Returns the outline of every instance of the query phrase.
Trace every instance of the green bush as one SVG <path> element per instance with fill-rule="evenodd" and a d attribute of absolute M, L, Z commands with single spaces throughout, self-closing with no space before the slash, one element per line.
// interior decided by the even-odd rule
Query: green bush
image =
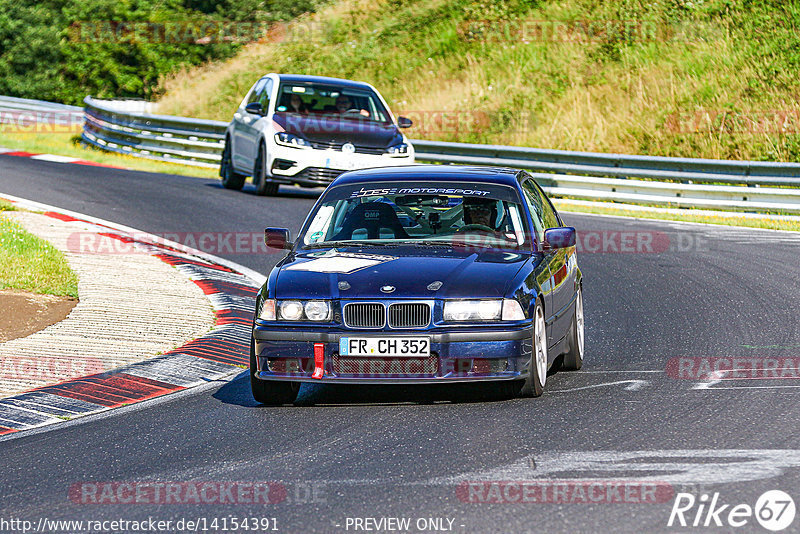
<path fill-rule="evenodd" d="M 140 39 L 120 23 L 140 23 L 138 28 L 148 28 L 141 23 L 171 24 L 177 28 L 203 28 L 202 24 L 229 21 L 265 23 L 289 19 L 303 12 L 315 10 L 317 0 L 286 1 L 226 0 L 219 2 L 208 0 L 16 0 L 12 2 L 0 2 L 0 88 L 0 94 L 79 104 L 87 94 L 103 98 L 118 97 L 154 98 L 159 80 L 176 69 L 233 56 L 243 43 L 216 39 L 206 44 L 194 43 L 190 32 L 181 32 L 180 42 L 165 42 L 160 37 Z"/>

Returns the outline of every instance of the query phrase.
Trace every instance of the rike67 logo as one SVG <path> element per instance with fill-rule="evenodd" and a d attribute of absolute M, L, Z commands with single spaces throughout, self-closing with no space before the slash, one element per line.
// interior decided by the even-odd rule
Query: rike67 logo
<path fill-rule="evenodd" d="M 771 490 L 764 493 L 757 499 L 754 508 L 745 503 L 733 505 L 720 501 L 720 495 L 717 491 L 713 495 L 703 494 L 698 498 L 690 493 L 678 493 L 673 504 L 667 526 L 694 527 L 718 527 L 739 528 L 749 524 L 753 518 L 765 529 L 776 532 L 785 530 L 794 522 L 796 511 L 795 503 L 791 496 L 781 490 Z"/>

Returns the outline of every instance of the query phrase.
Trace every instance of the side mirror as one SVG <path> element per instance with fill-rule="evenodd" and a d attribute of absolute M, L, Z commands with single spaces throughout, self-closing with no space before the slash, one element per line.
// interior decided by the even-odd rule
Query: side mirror
<path fill-rule="evenodd" d="M 250 114 L 262 116 L 264 115 L 264 111 L 260 102 L 251 102 L 246 105 L 245 111 Z"/>
<path fill-rule="evenodd" d="M 290 241 L 290 233 L 288 229 L 282 228 L 265 228 L 265 243 L 267 247 L 280 250 L 291 249 L 292 245 Z"/>
<path fill-rule="evenodd" d="M 398 127 L 401 128 L 408 128 L 412 126 L 413 124 L 412 120 L 406 117 L 401 116 L 399 117 L 398 118 Z"/>
<path fill-rule="evenodd" d="M 576 231 L 574 227 L 559 227 L 555 228 L 545 229 L 543 243 L 541 244 L 540 251 L 545 252 L 552 250 L 571 247 L 576 245 Z"/>

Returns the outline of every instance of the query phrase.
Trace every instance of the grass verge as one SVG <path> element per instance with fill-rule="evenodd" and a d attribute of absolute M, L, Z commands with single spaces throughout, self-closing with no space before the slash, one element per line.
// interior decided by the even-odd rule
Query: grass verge
<path fill-rule="evenodd" d="M 178 164 L 150 160 L 108 152 L 90 147 L 85 147 L 78 142 L 79 137 L 72 133 L 13 133 L 0 130 L 0 147 L 34 153 L 44 153 L 72 157 L 103 164 L 134 170 L 207 178 L 218 178 L 218 171 L 214 169 L 199 168 Z"/>
<path fill-rule="evenodd" d="M 44 240 L 24 230 L 21 225 L 0 214 L 0 289 L 15 289 L 50 295 L 78 298 L 78 278 L 69 266 L 63 253 Z M 0 201 L 0 213 L 15 209 L 10 204 Z"/>
<path fill-rule="evenodd" d="M 588 213 L 619 216 L 688 222 L 767 229 L 777 230 L 800 231 L 800 221 L 794 221 L 774 219 L 761 219 L 742 217 L 735 214 L 727 215 L 712 215 L 697 213 L 692 213 L 693 210 L 688 209 L 681 213 L 656 211 L 632 210 L 614 207 L 613 204 L 597 206 L 589 206 L 571 203 L 566 199 L 553 199 L 559 212 L 565 212 Z"/>

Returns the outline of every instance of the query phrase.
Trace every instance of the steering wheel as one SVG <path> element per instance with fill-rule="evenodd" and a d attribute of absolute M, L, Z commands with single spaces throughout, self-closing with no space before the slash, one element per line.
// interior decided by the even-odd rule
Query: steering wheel
<path fill-rule="evenodd" d="M 468 224 L 456 230 L 459 233 L 470 231 L 477 232 L 481 232 L 493 234 L 497 232 L 488 226 L 480 224 Z"/>

